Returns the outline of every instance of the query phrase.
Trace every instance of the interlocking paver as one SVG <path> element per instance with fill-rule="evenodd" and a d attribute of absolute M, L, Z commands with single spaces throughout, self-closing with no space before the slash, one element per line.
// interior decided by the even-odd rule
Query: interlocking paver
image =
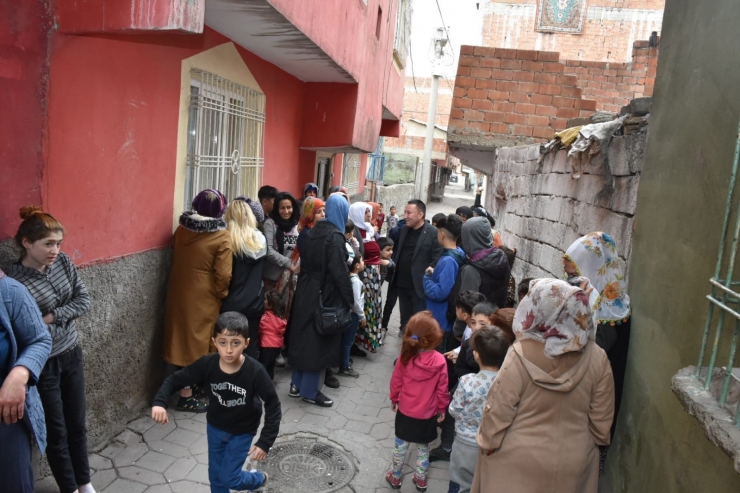
<path fill-rule="evenodd" d="M 143 443 L 128 446 L 112 459 L 115 466 L 120 467 L 132 465 L 150 450 L 147 445 Z"/>
<path fill-rule="evenodd" d="M 206 485 L 190 481 L 183 480 L 183 481 L 174 482 L 170 484 L 171 491 L 174 493 L 210 493 L 210 488 Z"/>
<path fill-rule="evenodd" d="M 198 433 L 185 429 L 181 428 L 177 428 L 163 438 L 164 441 L 171 442 L 180 445 L 184 447 L 189 447 L 193 445 L 198 439 L 202 437 L 202 433 Z"/>
<path fill-rule="evenodd" d="M 163 475 L 143 468 L 138 466 L 130 466 L 118 468 L 118 473 L 119 477 L 142 483 L 148 486 L 167 483 Z"/>
<path fill-rule="evenodd" d="M 197 461 L 191 457 L 185 457 L 176 460 L 164 473 L 164 476 L 168 482 L 176 482 L 185 479 L 192 469 L 197 465 Z"/>
<path fill-rule="evenodd" d="M 171 456 L 150 450 L 137 462 L 138 466 L 145 468 L 158 473 L 162 473 L 174 463 L 175 458 Z"/>
<path fill-rule="evenodd" d="M 161 440 L 159 441 L 153 441 L 148 443 L 149 449 L 157 452 L 177 458 L 188 457 L 192 455 L 188 448 L 173 443 Z M 204 426 L 204 433 L 205 431 L 205 424 Z"/>
<path fill-rule="evenodd" d="M 185 479 L 191 481 L 199 483 L 208 484 L 209 480 L 208 473 L 208 466 L 203 464 L 196 464 L 191 470 L 188 474 Z"/>
<path fill-rule="evenodd" d="M 113 465 L 111 460 L 107 458 L 97 454 L 89 454 L 89 464 L 91 468 L 97 471 L 111 469 Z"/>
<path fill-rule="evenodd" d="M 118 478 L 103 491 L 105 493 L 142 493 L 148 488 L 146 485 L 132 481 L 124 479 Z"/>

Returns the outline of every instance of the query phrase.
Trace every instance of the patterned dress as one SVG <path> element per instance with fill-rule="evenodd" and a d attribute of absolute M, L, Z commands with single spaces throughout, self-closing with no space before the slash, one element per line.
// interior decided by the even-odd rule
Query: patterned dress
<path fill-rule="evenodd" d="M 381 328 L 382 310 L 381 281 L 380 266 L 376 265 L 366 265 L 365 270 L 358 275 L 363 282 L 363 289 L 365 308 L 365 314 L 367 325 L 365 328 L 359 327 L 356 337 L 355 343 L 373 353 L 381 346 L 385 333 Z"/>

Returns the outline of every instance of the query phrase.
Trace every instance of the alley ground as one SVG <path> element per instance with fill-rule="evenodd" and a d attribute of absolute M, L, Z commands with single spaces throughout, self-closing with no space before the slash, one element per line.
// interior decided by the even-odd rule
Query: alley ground
<path fill-rule="evenodd" d="M 350 482 L 336 491 L 365 493 L 393 491 L 383 479 L 389 465 L 394 443 L 394 414 L 390 408 L 388 393 L 393 364 L 399 352 L 398 311 L 396 306 L 384 344 L 377 354 L 364 358 L 355 358 L 354 367 L 360 374 L 359 379 L 340 378 L 341 388 L 322 391 L 336 402 L 332 408 L 322 408 L 289 397 L 290 369 L 279 369 L 276 375 L 277 388 L 282 404 L 283 415 L 279 437 L 273 450 L 281 443 L 297 439 L 333 446 L 348 455 L 357 470 Z M 208 457 L 204 414 L 171 411 L 169 425 L 157 425 L 150 419 L 148 411 L 131 423 L 107 445 L 89 456 L 93 471 L 92 484 L 100 493 L 209 493 L 207 467 Z M 452 213 L 460 205 L 473 205 L 473 195 L 463 190 L 462 186 L 449 185 L 443 202 L 429 203 L 427 214 L 428 218 L 439 212 Z M 448 485 L 448 462 L 435 462 L 430 466 L 428 493 L 445 493 Z M 37 481 L 35 493 L 59 493 L 52 477 Z M 401 493 L 416 491 L 411 481 L 411 467 L 406 466 Z M 281 464 L 281 471 L 286 474 L 310 475 L 313 469 L 304 463 L 305 469 L 287 469 Z M 273 491 L 284 493 L 292 491 L 332 491 L 332 488 L 314 489 L 284 487 Z M 413 464 L 416 458 L 413 446 L 406 463 Z"/>

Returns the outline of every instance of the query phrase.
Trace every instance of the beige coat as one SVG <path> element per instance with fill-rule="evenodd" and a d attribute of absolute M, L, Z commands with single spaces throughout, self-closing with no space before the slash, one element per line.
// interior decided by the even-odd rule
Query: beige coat
<path fill-rule="evenodd" d="M 548 359 L 543 352 L 544 345 L 536 340 L 525 339 L 515 342 L 507 356 L 488 396 L 477 440 L 481 448 L 471 492 L 476 493 L 596 493 L 598 485 L 599 446 L 609 445 L 614 408 L 614 386 L 611 368 L 605 352 L 591 341 L 579 352 L 566 353 L 554 359 Z M 495 451 L 491 456 L 485 453 L 491 450 Z"/>
<path fill-rule="evenodd" d="M 166 362 L 179 366 L 186 366 L 208 353 L 213 327 L 220 312 L 221 300 L 227 296 L 232 272 L 232 252 L 230 234 L 224 229 L 215 230 L 218 223 L 223 227 L 223 221 L 209 218 L 204 220 L 211 226 L 205 231 L 197 232 L 182 226 L 178 227 L 173 237 L 173 263 L 169 278 L 165 309 L 164 340 L 164 358 Z M 189 226 L 193 227 L 193 218 L 189 218 Z"/>

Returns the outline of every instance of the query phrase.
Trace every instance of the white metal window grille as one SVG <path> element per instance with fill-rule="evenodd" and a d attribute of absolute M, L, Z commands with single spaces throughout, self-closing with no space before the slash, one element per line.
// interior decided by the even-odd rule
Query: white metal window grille
<path fill-rule="evenodd" d="M 187 163 L 184 204 L 188 209 L 196 194 L 204 189 L 211 188 L 219 190 L 230 200 L 240 195 L 255 198 L 261 182 L 264 163 L 263 150 L 265 115 L 265 97 L 263 93 L 199 69 L 192 69 L 191 74 L 191 87 L 188 124 Z"/>
<path fill-rule="evenodd" d="M 357 194 L 359 189 L 359 183 L 361 162 L 359 154 L 344 154 L 344 161 L 342 177 L 342 184 L 347 190 L 347 194 L 351 197 Z"/>
<path fill-rule="evenodd" d="M 412 0 L 399 0 L 398 5 L 394 43 L 394 57 L 401 67 L 405 67 L 407 57 L 411 26 L 412 8 Z"/>

